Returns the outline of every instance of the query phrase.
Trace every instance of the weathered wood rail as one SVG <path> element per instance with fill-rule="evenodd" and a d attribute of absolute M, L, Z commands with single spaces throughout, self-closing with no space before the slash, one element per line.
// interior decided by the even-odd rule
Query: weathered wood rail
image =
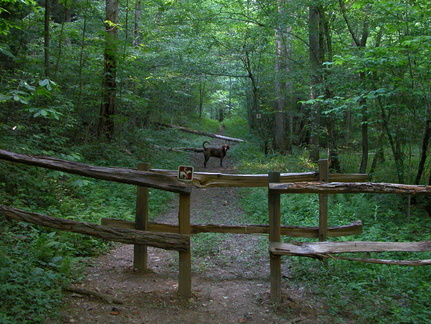
<path fill-rule="evenodd" d="M 208 233 L 219 233 L 242 234 L 269 234 L 269 225 L 230 225 L 208 224 L 191 224 L 191 234 Z M 313 227 L 291 226 L 286 225 L 281 227 L 281 235 L 294 237 L 319 238 L 319 227 Z M 328 228 L 328 237 L 334 237 L 362 234 L 362 221 L 356 221 L 350 224 L 341 226 L 331 227 Z M 148 222 L 148 231 L 156 232 L 177 233 L 179 232 L 179 226 L 153 222 Z M 102 225 L 130 229 L 135 228 L 135 222 L 116 219 L 104 218 L 102 220 Z"/>
<path fill-rule="evenodd" d="M 106 226 L 83 222 L 80 222 L 67 219 L 62 219 L 55 217 L 29 212 L 14 208 L 0 205 L 0 213 L 10 219 L 27 222 L 60 230 L 88 235 L 102 239 L 129 244 L 141 244 L 169 250 L 186 251 L 190 250 L 190 241 L 188 236 L 174 233 L 156 233 L 148 231 L 143 231 L 132 228 L 123 228 Z"/>
<path fill-rule="evenodd" d="M 269 243 L 271 282 L 271 300 L 276 303 L 281 302 L 281 256 L 299 256 L 322 259 L 337 259 L 381 264 L 414 266 L 431 265 L 431 260 L 392 260 L 346 257 L 337 255 L 344 253 L 379 252 L 431 252 L 431 242 L 427 241 L 421 242 L 366 242 L 360 241 L 338 242 L 327 242 L 326 239 L 329 235 L 329 230 L 327 226 L 328 194 L 359 193 L 388 194 L 421 195 L 431 195 L 431 186 L 410 185 L 386 183 L 355 182 L 351 183 L 333 182 L 327 182 L 331 179 L 328 173 L 328 165 L 326 160 L 320 160 L 319 166 L 320 181 L 293 183 L 280 183 L 280 173 L 274 172 L 269 174 L 270 180 L 268 187 L 269 238 Z M 319 194 L 319 242 L 312 243 L 308 242 L 303 243 L 293 242 L 281 243 L 281 219 L 280 194 L 308 194 L 312 193 Z"/>
<path fill-rule="evenodd" d="M 364 193 L 397 194 L 420 195 L 431 195 L 431 186 L 423 185 L 411 185 L 387 183 L 350 183 L 332 182 L 328 183 L 322 182 L 305 182 L 303 183 L 292 183 L 288 184 L 270 183 L 269 186 L 269 190 L 275 190 L 279 193 L 307 193 L 330 194 L 353 193 Z"/>
<path fill-rule="evenodd" d="M 154 188 L 178 193 L 183 192 L 191 192 L 192 187 L 202 188 L 211 187 L 267 187 L 268 183 L 268 174 L 228 174 L 199 172 L 195 172 L 193 181 L 189 183 L 180 182 L 177 178 L 177 171 L 169 170 L 152 169 L 147 171 L 128 168 L 112 167 L 101 167 L 49 157 L 34 156 L 16 153 L 4 150 L 0 150 L 0 159 L 35 166 L 61 171 L 98 179 Z M 282 173 L 280 182 L 284 183 L 305 182 L 319 181 L 319 172 L 310 172 L 308 173 Z M 361 182 L 367 180 L 369 176 L 362 174 L 330 174 L 330 181 L 345 182 Z"/>
<path fill-rule="evenodd" d="M 268 187 L 268 174 L 227 174 L 217 173 L 195 172 L 191 185 L 198 188 L 217 187 Z M 314 182 L 319 181 L 319 172 L 308 172 L 306 173 L 280 173 L 280 183 Z M 334 182 L 363 182 L 368 181 L 368 175 L 364 174 L 329 174 L 329 181 Z M 176 177 L 176 171 L 155 169 L 150 170 L 163 175 L 168 175 L 172 177 Z"/>
<path fill-rule="evenodd" d="M 331 253 L 335 254 L 342 253 L 374 252 L 412 252 L 431 251 L 431 241 L 415 242 L 390 242 L 358 241 L 351 241 L 349 242 L 309 242 L 293 244 L 285 243 L 273 242 L 270 248 L 274 254 L 287 255 L 307 255 Z"/>
<path fill-rule="evenodd" d="M 88 177 L 104 180 L 124 183 L 169 191 L 177 193 L 187 192 L 191 193 L 191 187 L 171 176 L 153 172 L 137 170 L 129 168 L 109 167 L 104 167 L 94 166 L 82 163 L 69 161 L 56 158 L 33 156 L 0 150 L 0 159 L 35 166 L 61 171 Z"/>
<path fill-rule="evenodd" d="M 431 251 L 431 242 L 427 241 L 419 242 L 377 242 L 355 241 L 347 242 L 323 242 L 287 243 L 271 242 L 269 249 L 271 254 L 281 256 L 285 255 L 290 256 L 302 256 L 320 259 L 333 259 L 371 263 L 378 264 L 416 266 L 431 265 L 431 260 L 392 260 L 369 258 L 358 258 L 338 256 L 332 254 L 369 252 L 422 252 Z"/>

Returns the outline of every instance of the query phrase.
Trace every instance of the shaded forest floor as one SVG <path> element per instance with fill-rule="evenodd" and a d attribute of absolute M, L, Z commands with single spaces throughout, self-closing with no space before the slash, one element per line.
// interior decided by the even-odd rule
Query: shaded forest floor
<path fill-rule="evenodd" d="M 123 301 L 123 304 L 110 304 L 98 298 L 72 293 L 66 295 L 62 311 L 57 323 L 249 323 L 316 323 L 321 307 L 308 302 L 302 287 L 289 288 L 283 287 L 283 301 L 281 305 L 273 305 L 269 299 L 270 282 L 269 277 L 269 256 L 267 250 L 267 235 L 207 234 L 197 234 L 192 239 L 192 298 L 184 300 L 177 296 L 178 271 L 178 252 L 149 248 L 148 273 L 140 274 L 133 271 L 133 245 L 117 245 L 107 254 L 91 260 L 85 271 L 86 278 L 76 286 L 113 296 Z M 224 224 L 245 224 L 239 201 L 240 197 L 237 188 L 193 189 L 191 201 L 191 223 Z M 203 168 L 203 153 L 195 153 L 194 158 L 195 171 L 235 173 L 234 162 L 227 156 L 224 161 L 224 168 L 219 168 L 219 159 L 211 158 L 206 169 Z M 175 198 L 171 205 L 168 212 L 158 217 L 155 221 L 177 224 L 178 203 Z M 288 276 L 288 269 L 284 269 L 284 274 Z"/>

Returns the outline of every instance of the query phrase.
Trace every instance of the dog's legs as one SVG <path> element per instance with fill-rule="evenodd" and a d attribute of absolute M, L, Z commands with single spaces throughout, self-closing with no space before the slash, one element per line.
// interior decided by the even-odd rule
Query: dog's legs
<path fill-rule="evenodd" d="M 209 160 L 209 156 L 207 156 L 205 155 L 204 167 L 206 168 L 208 160 Z"/>

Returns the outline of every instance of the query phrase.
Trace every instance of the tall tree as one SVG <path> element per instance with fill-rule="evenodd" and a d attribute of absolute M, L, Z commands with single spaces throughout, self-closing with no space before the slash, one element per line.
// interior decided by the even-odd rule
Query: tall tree
<path fill-rule="evenodd" d="M 275 66 L 275 119 L 274 142 L 274 148 L 279 151 L 284 152 L 291 148 L 286 139 L 287 107 L 287 97 L 289 92 L 291 92 L 291 85 L 288 78 L 289 69 L 288 60 L 290 49 L 289 38 L 288 33 L 291 29 L 284 24 L 285 10 L 285 0 L 277 0 L 277 11 L 278 15 L 277 24 L 275 28 L 275 45 L 276 49 Z M 290 140 L 291 142 L 291 136 L 289 136 Z"/>
<path fill-rule="evenodd" d="M 138 47 L 141 41 L 140 36 L 140 23 L 142 19 L 142 11 L 141 0 L 136 0 L 135 4 L 134 13 L 134 19 L 133 38 L 133 46 Z"/>
<path fill-rule="evenodd" d="M 322 16 L 321 18 L 322 9 L 320 5 L 314 2 L 309 5 L 308 27 L 309 29 L 309 47 L 310 69 L 310 99 L 315 102 L 311 108 L 311 117 L 310 152 L 310 159 L 316 162 L 319 158 L 319 147 L 320 143 L 319 134 L 321 111 L 321 106 L 318 100 L 316 100 L 320 95 L 320 90 L 322 83 L 321 69 L 323 61 L 321 29 Z"/>
<path fill-rule="evenodd" d="M 50 27 L 51 5 L 51 0 L 45 0 L 45 6 L 44 27 L 44 68 L 45 76 L 48 77 L 50 76 Z"/>
<path fill-rule="evenodd" d="M 365 14 L 363 15 L 362 26 L 361 30 L 358 33 L 352 25 L 347 15 L 345 4 L 343 0 L 339 0 L 340 10 L 349 32 L 356 47 L 360 48 L 364 48 L 366 47 L 369 34 L 369 29 L 368 14 L 370 7 L 368 3 L 364 9 Z M 359 104 L 361 108 L 362 119 L 361 126 L 361 131 L 362 155 L 359 173 L 366 173 L 368 162 L 369 143 L 368 136 L 368 110 L 367 101 L 366 97 L 362 96 L 359 100 Z M 359 78 L 363 87 L 365 87 L 366 77 L 366 73 L 362 71 L 359 74 Z"/>
<path fill-rule="evenodd" d="M 98 131 L 98 137 L 105 137 L 110 141 L 114 135 L 115 129 L 116 99 L 117 87 L 116 81 L 117 67 L 117 49 L 118 35 L 118 0 L 106 0 L 105 40 L 104 61 L 104 69 L 102 85 L 102 102 L 100 108 Z"/>

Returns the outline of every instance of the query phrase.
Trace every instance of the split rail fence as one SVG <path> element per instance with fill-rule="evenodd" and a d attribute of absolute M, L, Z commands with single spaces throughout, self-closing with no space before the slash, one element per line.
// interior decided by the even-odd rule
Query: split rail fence
<path fill-rule="evenodd" d="M 269 234 L 271 269 L 271 299 L 276 302 L 280 300 L 281 262 L 279 258 L 283 255 L 294 255 L 320 257 L 341 252 L 330 245 L 326 245 L 326 250 L 320 250 L 327 244 L 336 244 L 325 242 L 328 237 L 353 235 L 362 233 L 362 224 L 360 220 L 348 225 L 333 227 L 327 226 L 327 204 L 328 194 L 348 192 L 378 192 L 431 195 L 431 186 L 411 186 L 392 184 L 374 184 L 366 182 L 369 178 L 363 174 L 329 174 L 326 160 L 319 161 L 319 172 L 299 173 L 275 173 L 255 175 L 196 172 L 192 182 L 183 182 L 177 179 L 177 171 L 150 169 L 150 164 L 140 163 L 137 169 L 101 167 L 54 158 L 33 156 L 0 150 L 0 159 L 16 163 L 21 163 L 109 181 L 120 182 L 137 186 L 136 218 L 134 222 L 115 219 L 102 219 L 102 225 L 79 222 L 23 211 L 15 208 L 0 205 L 0 212 L 7 218 L 24 221 L 61 230 L 85 234 L 105 239 L 134 245 L 134 268 L 138 271 L 145 271 L 147 267 L 147 246 L 178 251 L 179 257 L 178 294 L 183 297 L 191 297 L 191 262 L 190 235 L 203 232 L 249 234 L 261 233 Z M 233 226 L 218 224 L 191 224 L 190 215 L 190 198 L 193 188 L 222 187 L 268 187 L 269 215 L 269 225 L 260 225 Z M 303 227 L 280 224 L 280 193 L 319 193 L 319 227 Z M 161 224 L 148 221 L 148 187 L 173 192 L 179 194 L 178 225 Z M 320 242 L 299 246 L 280 242 L 282 235 L 296 237 L 318 238 Z M 396 245 L 396 251 L 429 251 L 431 248 L 427 241 L 410 245 Z M 380 244 L 374 243 L 362 245 L 361 251 L 390 250 L 391 243 Z M 360 243 L 351 242 L 347 247 L 348 252 L 355 252 L 353 246 Z"/>
<path fill-rule="evenodd" d="M 328 170 L 328 162 L 324 160 L 319 160 L 319 182 L 289 183 L 280 183 L 280 174 L 276 172 L 269 173 L 268 198 L 269 226 L 270 277 L 271 283 L 271 300 L 276 303 L 281 302 L 281 256 L 297 256 L 323 259 L 327 258 L 383 264 L 418 266 L 431 264 L 431 260 L 390 260 L 343 257 L 337 256 L 342 253 L 377 252 L 422 252 L 431 251 L 431 241 L 415 242 L 374 242 L 364 241 L 330 242 L 326 241 L 328 234 L 328 194 L 357 193 L 392 194 L 417 195 L 431 195 L 431 186 L 406 185 L 402 184 L 356 182 L 348 183 L 332 182 Z M 296 242 L 286 243 L 281 243 L 281 209 L 280 194 L 294 194 L 319 194 L 319 242 L 311 242 L 300 243 Z"/>

